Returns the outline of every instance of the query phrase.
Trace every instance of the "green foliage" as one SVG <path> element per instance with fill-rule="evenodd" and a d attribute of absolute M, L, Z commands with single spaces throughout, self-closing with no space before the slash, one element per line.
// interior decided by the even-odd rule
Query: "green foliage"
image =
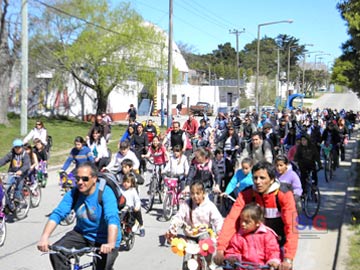
<path fill-rule="evenodd" d="M 122 3 L 112 9 L 105 0 L 85 0 L 81 1 L 71 0 L 61 1 L 55 1 L 55 7 L 77 17 L 71 17 L 63 13 L 54 13 L 54 9 L 46 9 L 42 15 L 39 25 L 35 25 L 36 30 L 36 38 L 41 41 L 38 49 L 48 46 L 53 49 L 47 53 L 57 64 L 56 72 L 62 74 L 70 74 L 84 86 L 96 91 L 98 99 L 98 112 L 106 110 L 108 96 L 115 86 L 132 76 L 144 79 L 144 84 L 153 89 L 153 73 L 149 72 L 147 77 L 143 71 L 159 67 L 156 51 L 160 51 L 161 42 L 164 38 L 162 34 L 151 25 L 146 25 L 141 17 L 126 4 Z M 54 77 L 65 77 L 64 75 Z"/>
<path fill-rule="evenodd" d="M 346 21 L 348 29 L 348 33 L 350 37 L 349 40 L 342 44 L 343 53 L 339 60 L 335 63 L 334 68 L 336 71 L 332 78 L 333 81 L 351 88 L 355 91 L 359 93 L 360 91 L 360 57 L 359 59 L 360 47 L 360 2 L 356 0 L 345 0 L 340 2 L 337 6 L 341 14 L 342 18 Z"/>

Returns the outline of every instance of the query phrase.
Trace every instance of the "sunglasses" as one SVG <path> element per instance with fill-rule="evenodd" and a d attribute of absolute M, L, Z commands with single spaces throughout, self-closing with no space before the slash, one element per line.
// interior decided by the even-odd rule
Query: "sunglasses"
<path fill-rule="evenodd" d="M 39 123 L 36 123 L 36 126 L 41 126 L 43 124 Z"/>
<path fill-rule="evenodd" d="M 90 178 L 91 177 L 85 176 L 75 176 L 76 181 L 79 182 L 81 180 L 85 182 L 88 182 Z"/>

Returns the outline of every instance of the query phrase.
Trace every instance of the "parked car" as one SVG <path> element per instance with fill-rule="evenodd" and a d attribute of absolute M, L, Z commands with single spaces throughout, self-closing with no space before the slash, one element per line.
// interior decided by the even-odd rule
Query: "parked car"
<path fill-rule="evenodd" d="M 213 107 L 214 106 L 209 103 L 205 102 L 197 102 L 197 104 L 195 105 L 191 105 L 190 107 L 190 111 L 195 114 L 193 115 L 198 115 L 202 116 L 204 113 L 205 112 L 208 116 L 212 116 L 214 112 Z"/>

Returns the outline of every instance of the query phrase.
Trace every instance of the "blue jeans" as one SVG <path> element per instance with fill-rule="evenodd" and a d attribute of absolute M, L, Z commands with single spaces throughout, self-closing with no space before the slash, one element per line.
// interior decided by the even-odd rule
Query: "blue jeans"
<path fill-rule="evenodd" d="M 15 198 L 19 199 L 23 199 L 22 192 L 21 192 L 23 187 L 24 181 L 24 177 L 20 176 L 10 175 L 12 176 L 9 176 L 9 189 L 15 182 Z"/>

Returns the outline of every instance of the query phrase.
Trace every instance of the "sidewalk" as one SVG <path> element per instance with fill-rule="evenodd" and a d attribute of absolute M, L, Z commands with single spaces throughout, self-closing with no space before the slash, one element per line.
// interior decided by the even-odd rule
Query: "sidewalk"
<path fill-rule="evenodd" d="M 356 180 L 360 177 L 357 172 L 357 166 L 359 166 L 360 161 L 360 157 L 358 154 L 358 143 L 360 140 L 360 131 L 359 133 L 360 124 L 357 124 L 353 134 L 352 139 L 356 141 L 355 146 L 353 149 L 354 153 L 351 161 L 351 165 L 350 180 L 347 189 L 343 214 L 343 220 L 339 230 L 337 248 L 337 256 L 335 256 L 334 267 L 333 269 L 340 270 L 346 270 L 350 258 L 349 254 L 350 238 L 357 232 L 352 229 L 355 220 L 354 221 L 354 217 L 360 214 L 359 210 L 360 208 L 360 203 L 355 193 L 358 192 L 359 188 L 356 184 Z"/>

